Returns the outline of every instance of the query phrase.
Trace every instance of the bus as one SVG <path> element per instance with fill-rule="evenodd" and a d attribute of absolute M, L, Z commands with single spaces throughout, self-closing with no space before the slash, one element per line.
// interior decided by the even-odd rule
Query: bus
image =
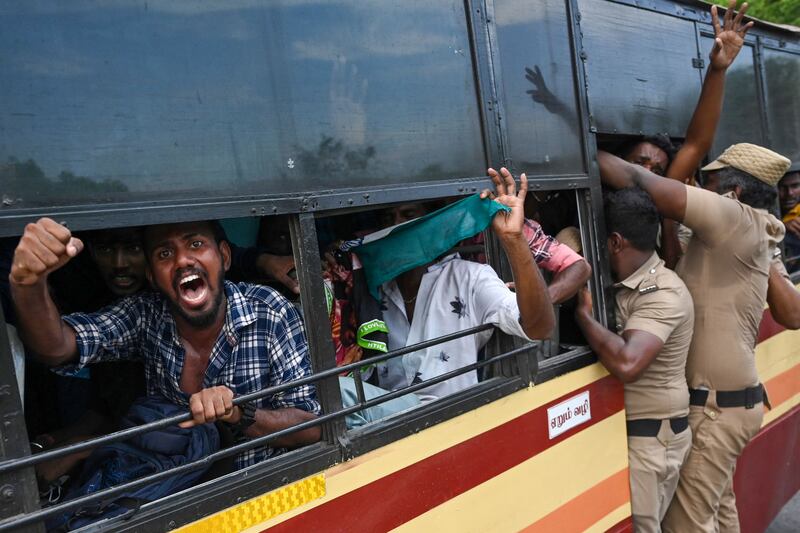
<path fill-rule="evenodd" d="M 244 243 L 256 242 L 260 229 L 286 224 L 285 239 L 294 257 L 313 370 L 323 415 L 308 425 L 321 425 L 323 439 L 242 470 L 229 472 L 90 528 L 117 531 L 632 531 L 623 387 L 598 363 L 572 320 L 569 302 L 558 311 L 558 330 L 549 341 L 522 343 L 496 331 L 483 357 L 457 374 L 483 369 L 476 386 L 359 428 L 347 429 L 345 415 L 425 386 L 428 382 L 345 408 L 336 381 L 339 373 L 406 354 L 422 344 L 337 368 L 333 350 L 320 254 L 325 227 L 390 205 L 468 196 L 489 186 L 485 168 L 503 166 L 527 174 L 543 228 L 553 234 L 567 226 L 578 227 L 582 252 L 594 271 L 590 280 L 597 318 L 613 325 L 612 285 L 606 251 L 596 150 L 659 131 L 680 142 L 698 97 L 713 40 L 708 4 L 692 0 L 413 0 L 397 3 L 345 0 L 72 0 L 11 0 L 0 4 L 3 80 L 0 84 L 0 234 L 6 255 L 28 223 L 46 215 L 78 231 L 226 218 Z M 800 486 L 800 334 L 780 327 L 765 307 L 755 361 L 772 403 L 761 430 L 740 458 L 734 484 L 743 531 L 762 531 Z M 711 155 L 736 142 L 753 142 L 800 161 L 800 34 L 797 29 L 757 21 L 728 75 L 723 114 Z M 173 418 L 32 455 L 23 399 L 24 371 L 14 365 L 11 319 L 0 315 L 0 441 L 0 531 L 42 531 L 48 517 L 122 493 L 125 486 L 49 506 L 41 501 L 33 465 L 177 422 Z M 487 233 L 484 248 L 489 262 L 506 281 L 511 273 L 496 241 Z M 224 448 L 210 458 L 230 456 Z"/>

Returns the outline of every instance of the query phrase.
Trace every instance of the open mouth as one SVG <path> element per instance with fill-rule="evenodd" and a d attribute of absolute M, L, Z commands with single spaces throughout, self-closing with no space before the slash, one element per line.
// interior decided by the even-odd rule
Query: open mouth
<path fill-rule="evenodd" d="M 204 279 L 200 276 L 196 274 L 188 274 L 180 279 L 178 286 L 178 292 L 181 299 L 191 306 L 202 304 L 204 301 L 208 291 L 208 287 Z"/>

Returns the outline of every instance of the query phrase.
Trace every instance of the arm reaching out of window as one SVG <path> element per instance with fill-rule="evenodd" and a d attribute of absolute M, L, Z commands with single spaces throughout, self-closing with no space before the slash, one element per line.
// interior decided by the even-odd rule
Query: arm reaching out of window
<path fill-rule="evenodd" d="M 509 260 L 515 282 L 517 303 L 520 311 L 520 323 L 527 336 L 532 339 L 543 339 L 549 337 L 555 324 L 555 316 L 546 285 L 540 271 L 533 258 L 523 233 L 524 217 L 524 201 L 527 190 L 527 179 L 524 173 L 520 177 L 520 188 L 517 192 L 515 181 L 507 169 L 501 168 L 500 173 L 492 169 L 487 170 L 494 183 L 497 194 L 496 201 L 511 208 L 511 213 L 497 213 L 492 222 L 492 228 L 499 240 Z M 490 196 L 492 192 L 486 190 L 481 193 L 482 198 Z"/>
<path fill-rule="evenodd" d="M 638 186 L 650 195 L 661 215 L 677 221 L 682 222 L 685 216 L 687 199 L 686 185 L 675 180 L 661 177 L 640 166 L 629 163 L 607 152 L 599 151 L 597 157 L 601 178 L 604 184 L 614 189 L 620 189 L 634 186 Z"/>
<path fill-rule="evenodd" d="M 28 224 L 15 252 L 9 277 L 10 285 L 22 337 L 30 349 L 49 364 L 56 365 L 71 361 L 77 354 L 76 337 L 74 331 L 61 320 L 60 314 L 49 293 L 47 282 L 48 275 L 64 265 L 84 249 L 82 241 L 74 237 L 66 227 L 48 218 L 43 218 L 34 223 Z"/>

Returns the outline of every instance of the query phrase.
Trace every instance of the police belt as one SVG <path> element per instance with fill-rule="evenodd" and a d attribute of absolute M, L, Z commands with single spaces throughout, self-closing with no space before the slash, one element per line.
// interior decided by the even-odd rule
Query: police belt
<path fill-rule="evenodd" d="M 743 407 L 749 409 L 753 408 L 756 404 L 764 401 L 765 393 L 762 383 L 757 386 L 735 391 L 716 391 L 716 403 L 720 408 Z M 690 395 L 690 405 L 699 406 L 704 406 L 708 400 L 709 390 L 693 389 L 689 389 Z"/>
<path fill-rule="evenodd" d="M 647 437 L 653 437 L 657 436 L 660 430 L 662 423 L 662 419 L 638 419 L 626 421 L 627 432 L 628 436 Z M 677 435 L 687 429 L 688 425 L 688 416 L 669 419 L 669 423 L 673 433 Z"/>

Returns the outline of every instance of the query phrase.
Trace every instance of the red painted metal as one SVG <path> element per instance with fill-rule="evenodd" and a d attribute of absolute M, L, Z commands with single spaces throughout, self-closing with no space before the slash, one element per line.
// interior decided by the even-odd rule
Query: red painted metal
<path fill-rule="evenodd" d="M 586 386 L 571 392 L 549 403 L 477 436 L 323 504 L 270 528 L 270 532 L 321 531 L 388 531 L 508 470 L 594 424 L 603 420 L 623 409 L 623 387 L 617 379 L 607 376 Z M 586 390 L 590 393 L 592 420 L 549 440 L 547 408 Z"/>
<path fill-rule="evenodd" d="M 777 323 L 772 316 L 770 309 L 768 308 L 764 310 L 759 328 L 758 341 L 760 343 L 784 331 L 785 327 Z"/>
<path fill-rule="evenodd" d="M 608 529 L 605 533 L 633 533 L 633 523 L 631 517 L 627 517 L 622 521 Z"/>
<path fill-rule="evenodd" d="M 783 506 L 800 488 L 800 406 L 797 406 L 786 414 L 766 427 L 748 444 L 738 461 L 734 484 L 742 533 L 762 533 L 779 512 Z"/>

